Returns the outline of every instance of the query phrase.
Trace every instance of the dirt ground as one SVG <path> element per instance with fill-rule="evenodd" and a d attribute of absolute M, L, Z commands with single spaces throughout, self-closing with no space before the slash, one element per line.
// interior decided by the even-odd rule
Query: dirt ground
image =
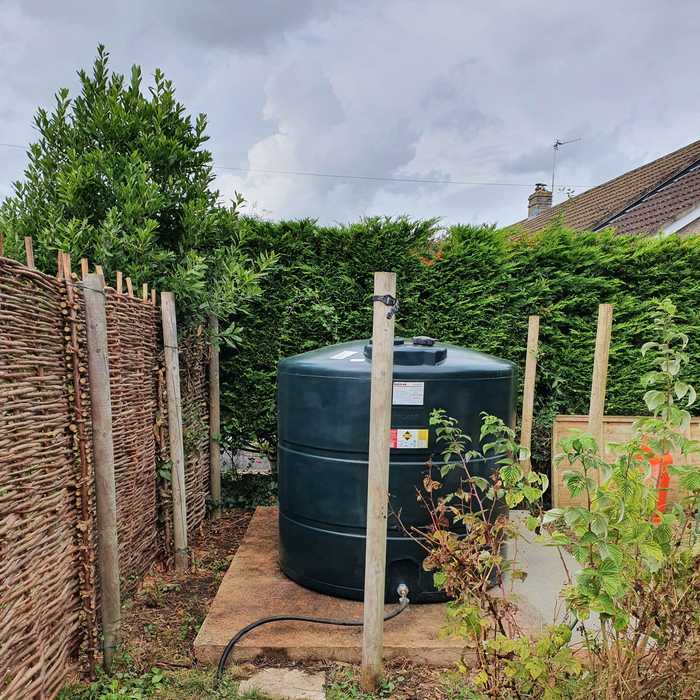
<path fill-rule="evenodd" d="M 192 564 L 186 575 L 178 575 L 170 571 L 156 571 L 146 578 L 137 593 L 124 603 L 122 615 L 122 663 L 136 674 L 147 674 L 155 668 L 164 671 L 167 686 L 155 693 L 154 697 L 174 698 L 237 697 L 234 681 L 229 690 L 211 695 L 204 689 L 211 685 L 212 669 L 200 666 L 194 658 L 193 642 L 222 579 L 245 533 L 253 514 L 252 510 L 233 509 L 225 512 L 219 521 L 205 521 L 191 542 Z M 230 669 L 233 680 L 250 676 L 261 667 L 295 667 L 313 671 L 324 671 L 328 680 L 327 700 L 372 700 L 376 698 L 391 698 L 395 700 L 459 700 L 460 696 L 446 689 L 446 671 L 413 666 L 408 660 L 393 661 L 387 669 L 387 679 L 377 695 L 367 695 L 360 691 L 357 682 L 358 669 L 354 665 L 322 662 L 310 663 L 294 663 L 262 658 Z"/>
<path fill-rule="evenodd" d="M 192 560 L 190 569 L 185 575 L 178 575 L 173 572 L 156 572 L 145 578 L 138 592 L 124 604 L 122 612 L 122 637 L 124 649 L 130 657 L 135 670 L 145 671 L 155 666 L 165 669 L 190 668 L 194 665 L 193 642 L 222 579 L 245 533 L 254 511 L 235 510 L 225 511 L 219 521 L 205 520 L 191 543 Z"/>

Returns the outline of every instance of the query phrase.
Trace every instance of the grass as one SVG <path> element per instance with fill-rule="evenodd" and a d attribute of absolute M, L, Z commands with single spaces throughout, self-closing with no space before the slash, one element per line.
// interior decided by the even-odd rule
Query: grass
<path fill-rule="evenodd" d="M 191 669 L 162 672 L 157 668 L 140 675 L 128 670 L 118 671 L 110 677 L 100 676 L 91 683 L 78 683 L 65 687 L 58 696 L 58 700 L 118 700 L 127 699 L 138 700 L 150 698 L 161 700 L 191 700 L 195 698 L 203 700 L 268 700 L 266 696 L 256 692 L 238 693 L 239 680 L 226 677 L 218 687 L 214 688 L 214 672 L 209 670 Z"/>

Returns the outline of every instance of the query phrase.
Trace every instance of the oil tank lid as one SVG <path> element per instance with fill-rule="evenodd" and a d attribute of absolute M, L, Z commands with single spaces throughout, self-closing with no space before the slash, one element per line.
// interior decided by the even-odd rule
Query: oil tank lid
<path fill-rule="evenodd" d="M 407 343 L 403 338 L 396 338 L 394 341 L 394 365 L 401 365 L 412 366 L 421 365 L 436 365 L 444 361 L 447 355 L 447 348 L 443 346 L 436 347 L 434 339 L 424 336 L 418 336 L 413 338 L 411 342 Z M 372 340 L 364 347 L 364 356 L 370 360 L 372 356 Z"/>

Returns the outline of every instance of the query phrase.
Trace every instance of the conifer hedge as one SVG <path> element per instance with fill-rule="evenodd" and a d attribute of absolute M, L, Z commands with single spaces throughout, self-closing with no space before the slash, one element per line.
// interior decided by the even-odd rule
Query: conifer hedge
<path fill-rule="evenodd" d="M 700 385 L 700 237 L 643 238 L 602 233 L 573 233 L 556 224 L 534 237 L 511 241 L 506 232 L 489 227 L 455 226 L 436 239 L 437 222 L 402 219 L 368 219 L 349 226 L 322 227 L 310 220 L 276 223 L 243 219 L 244 237 L 252 251 L 273 249 L 281 261 L 265 284 L 266 290 L 240 325 L 245 329 L 239 349 L 223 353 L 225 437 L 232 446 L 262 439 L 275 442 L 275 365 L 281 357 L 337 342 L 371 335 L 370 297 L 373 270 L 387 269 L 397 272 L 401 308 L 396 332 L 405 336 L 428 335 L 510 359 L 523 368 L 528 314 L 541 315 L 536 407 L 534 459 L 543 468 L 549 463 L 551 424 L 556 413 L 587 413 L 598 303 L 609 302 L 615 306 L 606 409 L 609 414 L 632 415 L 644 411 L 639 377 L 647 368 L 638 350 L 643 342 L 652 338 L 651 311 L 653 299 L 670 296 L 683 315 L 691 341 L 693 381 Z"/>

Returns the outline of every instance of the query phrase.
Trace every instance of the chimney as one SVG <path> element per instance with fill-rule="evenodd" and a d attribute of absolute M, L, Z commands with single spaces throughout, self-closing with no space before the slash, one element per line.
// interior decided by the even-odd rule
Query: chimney
<path fill-rule="evenodd" d="M 533 218 L 552 206 L 552 192 L 548 191 L 544 183 L 536 183 L 534 192 L 528 197 L 528 218 Z"/>

